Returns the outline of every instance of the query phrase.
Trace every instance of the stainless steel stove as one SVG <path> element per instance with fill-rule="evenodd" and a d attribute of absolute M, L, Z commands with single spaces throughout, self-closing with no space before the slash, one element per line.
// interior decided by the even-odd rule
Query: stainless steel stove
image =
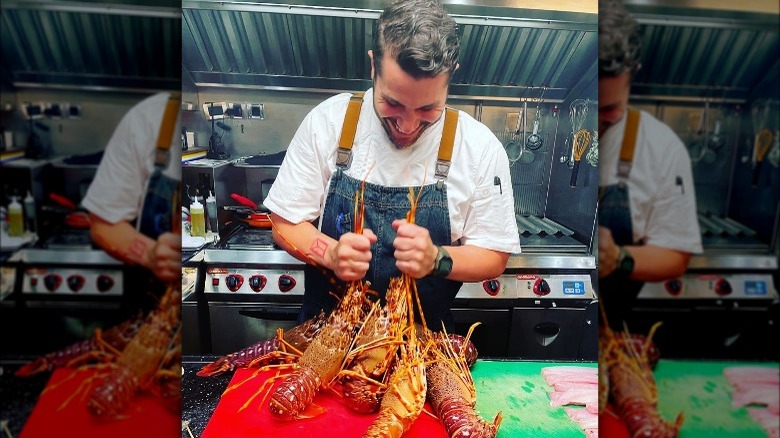
<path fill-rule="evenodd" d="M 24 248 L 16 252 L 9 261 L 17 263 L 21 271 L 20 293 L 26 295 L 116 296 L 122 296 L 124 291 L 124 276 L 123 263 L 112 257 L 102 250 L 93 247 L 88 229 L 67 229 L 44 238 L 32 248 Z"/>
<path fill-rule="evenodd" d="M 238 294 L 265 297 L 274 295 L 291 297 L 295 296 L 302 297 L 304 290 L 303 263 L 281 250 L 251 249 L 245 248 L 240 250 L 230 249 L 205 249 L 203 258 L 206 272 L 204 290 L 205 294 Z"/>
<path fill-rule="evenodd" d="M 694 153 L 696 144 L 690 145 L 696 201 L 703 253 L 692 256 L 687 271 L 679 277 L 658 283 L 645 283 L 627 321 L 635 331 L 645 331 L 657 321 L 664 322 L 655 335 L 662 354 L 668 357 L 696 357 L 734 359 L 761 359 L 778 360 L 777 349 L 767 348 L 766 341 L 780 335 L 780 303 L 778 299 L 780 224 L 780 169 L 775 165 L 764 166 L 758 180 L 753 182 L 756 127 L 749 115 L 750 111 L 740 111 L 732 104 L 718 104 L 725 116 L 732 120 L 720 134 L 728 140 L 708 159 L 702 159 Z M 671 126 L 682 126 L 675 121 L 686 120 L 690 114 L 701 114 L 716 119 L 720 113 L 714 107 L 700 106 L 683 102 L 678 105 L 669 106 L 659 115 Z M 677 131 L 681 138 L 686 139 L 686 133 Z"/>

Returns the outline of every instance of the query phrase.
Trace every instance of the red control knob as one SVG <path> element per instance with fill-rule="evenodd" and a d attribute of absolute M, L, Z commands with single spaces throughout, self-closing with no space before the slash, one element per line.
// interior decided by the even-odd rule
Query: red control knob
<path fill-rule="evenodd" d="M 497 279 L 491 279 L 483 282 L 483 288 L 488 295 L 493 296 L 497 296 L 500 290 L 500 281 Z"/>
<path fill-rule="evenodd" d="M 249 278 L 249 283 L 250 287 L 253 291 L 258 292 L 262 290 L 265 286 L 267 282 L 267 278 L 262 275 L 254 275 Z"/>
<path fill-rule="evenodd" d="M 541 278 L 537 278 L 534 283 L 533 287 L 533 291 L 536 295 L 541 296 L 547 295 L 552 291 L 547 281 Z"/>
<path fill-rule="evenodd" d="M 681 294 L 683 287 L 683 282 L 679 279 L 670 279 L 672 280 L 667 280 L 664 284 L 665 289 L 670 295 L 677 296 Z"/>
<path fill-rule="evenodd" d="M 721 278 L 716 280 L 714 286 L 714 290 L 718 295 L 723 296 L 731 294 L 733 290 L 731 284 L 725 279 Z"/>
<path fill-rule="evenodd" d="M 57 274 L 49 274 L 44 277 L 44 284 L 46 288 L 50 291 L 54 291 L 59 288 L 62 280 L 61 276 Z"/>
<path fill-rule="evenodd" d="M 236 274 L 229 274 L 226 279 L 225 282 L 229 290 L 234 292 L 238 290 L 242 286 L 243 282 L 243 276 Z"/>
<path fill-rule="evenodd" d="M 279 288 L 281 292 L 287 292 L 293 289 L 296 284 L 296 280 L 291 276 L 287 274 L 284 274 L 279 277 L 278 284 Z"/>
<path fill-rule="evenodd" d="M 105 292 L 109 290 L 113 287 L 115 282 L 113 278 L 104 274 L 98 276 L 96 282 L 96 286 L 99 292 Z"/>
<path fill-rule="evenodd" d="M 68 277 L 67 282 L 68 286 L 72 291 L 77 292 L 84 286 L 85 280 L 83 276 L 76 274 Z"/>

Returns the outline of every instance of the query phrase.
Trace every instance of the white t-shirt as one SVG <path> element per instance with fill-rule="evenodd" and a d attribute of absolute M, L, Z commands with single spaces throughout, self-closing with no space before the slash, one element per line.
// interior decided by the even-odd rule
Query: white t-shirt
<path fill-rule="evenodd" d="M 647 112 L 642 110 L 632 166 L 627 183 L 634 241 L 691 253 L 702 253 L 701 238 L 696 209 L 695 192 L 689 155 L 681 140 L 670 128 Z M 599 185 L 604 186 L 618 183 L 617 166 L 626 123 L 627 110 L 622 119 L 607 130 L 599 141 Z"/>
<path fill-rule="evenodd" d="M 164 112 L 170 93 L 160 92 L 142 100 L 128 111 L 117 126 L 108 143 L 94 179 L 82 201 L 83 207 L 112 224 L 121 221 L 133 221 L 140 215 L 148 180 L 154 170 L 155 150 Z M 175 180 L 181 180 L 181 149 L 176 134 L 181 132 L 181 120 L 179 116 L 174 133 L 174 141 L 170 148 L 170 157 L 163 174 Z"/>
<path fill-rule="evenodd" d="M 507 156 L 500 142 L 488 128 L 464 112 L 460 112 L 453 150 L 452 161 L 446 182 L 452 241 L 508 253 L 520 253 L 520 245 L 514 210 L 514 200 Z M 344 93 L 327 99 L 312 110 L 304 119 L 291 142 L 278 175 L 264 203 L 270 210 L 293 223 L 314 220 L 322 215 L 331 177 L 335 171 L 336 153 L 347 106 L 351 95 Z M 444 116 L 428 128 L 412 147 L 399 149 L 391 143 L 373 107 L 373 90 L 369 89 L 365 94 L 353 147 L 352 162 L 346 174 L 356 179 L 388 187 L 418 186 L 435 182 L 435 166 L 443 125 Z"/>

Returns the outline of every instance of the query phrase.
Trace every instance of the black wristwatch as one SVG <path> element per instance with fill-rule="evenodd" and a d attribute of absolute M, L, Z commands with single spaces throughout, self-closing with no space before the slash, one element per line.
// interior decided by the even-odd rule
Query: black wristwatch
<path fill-rule="evenodd" d="M 626 250 L 623 246 L 619 246 L 619 253 L 616 267 L 614 273 L 619 276 L 623 278 L 629 278 L 634 269 L 634 265 L 635 263 L 633 257 L 630 252 Z"/>
<path fill-rule="evenodd" d="M 432 276 L 439 277 L 443 278 L 448 276 L 451 272 L 453 267 L 453 261 L 449 253 L 442 247 L 438 246 L 438 252 L 435 261 L 433 270 L 431 273 Z"/>

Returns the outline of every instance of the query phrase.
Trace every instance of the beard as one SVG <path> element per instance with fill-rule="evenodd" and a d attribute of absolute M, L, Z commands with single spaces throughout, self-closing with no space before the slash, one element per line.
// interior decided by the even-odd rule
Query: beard
<path fill-rule="evenodd" d="M 390 118 L 381 117 L 377 110 L 375 105 L 374 108 L 375 112 L 380 121 L 382 126 L 391 142 L 398 149 L 404 149 L 413 145 L 419 138 L 423 134 L 425 130 L 433 124 L 432 122 L 421 121 L 419 126 L 411 133 L 402 133 L 396 124 L 397 123 Z"/>

